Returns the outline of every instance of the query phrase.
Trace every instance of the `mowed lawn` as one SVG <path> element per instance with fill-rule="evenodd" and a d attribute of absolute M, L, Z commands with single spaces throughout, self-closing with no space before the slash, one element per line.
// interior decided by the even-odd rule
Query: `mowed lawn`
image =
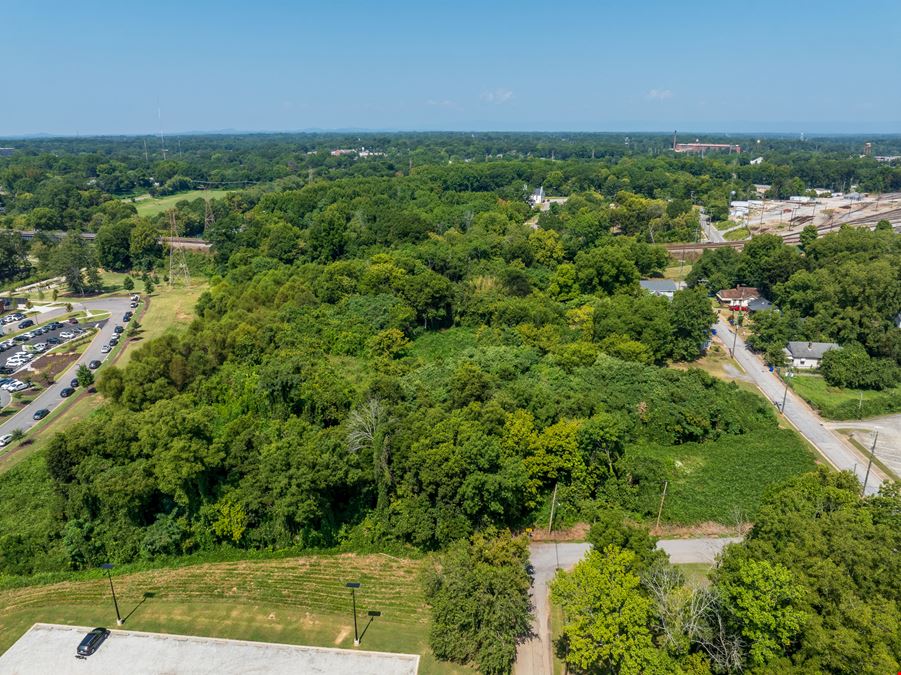
<path fill-rule="evenodd" d="M 400 559 L 385 555 L 346 554 L 204 564 L 134 573 L 113 577 L 125 628 L 133 630 L 344 648 L 353 648 L 354 632 L 350 593 L 344 583 L 355 580 L 362 584 L 356 595 L 362 649 L 422 654 L 420 673 L 470 673 L 469 669 L 437 662 L 428 649 L 429 614 L 419 576 L 427 560 Z M 115 626 L 115 616 L 108 581 L 97 573 L 92 579 L 0 591 L 0 651 L 4 651 L 35 622 Z M 367 614 L 370 609 L 383 613 L 370 624 Z"/>
<path fill-rule="evenodd" d="M 146 295 L 140 289 L 136 289 L 143 299 L 135 319 L 141 324 L 137 336 L 129 339 L 128 346 L 120 358 L 116 361 L 116 365 L 122 367 L 127 364 L 135 350 L 146 341 L 151 340 L 171 331 L 177 332 L 185 330 L 195 317 L 194 308 L 200 296 L 208 287 L 207 279 L 192 278 L 191 285 L 187 288 L 181 285 L 170 287 L 164 283 L 157 286 L 147 302 Z"/>
<path fill-rule="evenodd" d="M 180 201 L 186 200 L 191 201 L 198 198 L 209 199 L 222 199 L 229 191 L 227 190 L 194 190 L 164 197 L 154 198 L 144 194 L 144 198 L 134 202 L 128 199 L 122 200 L 134 204 L 139 216 L 152 216 L 172 208 Z"/>
<path fill-rule="evenodd" d="M 844 419 L 853 418 L 857 414 L 847 415 L 835 415 L 836 407 L 841 406 L 854 413 L 858 406 L 863 408 L 864 417 L 867 413 L 868 404 L 877 404 L 881 401 L 893 398 L 901 402 L 901 386 L 884 391 L 864 390 L 851 389 L 829 386 L 821 375 L 797 375 L 789 379 L 792 389 L 814 407 L 825 417 L 830 417 L 836 419 Z M 886 404 L 884 411 L 879 409 L 878 414 L 888 414 L 901 411 L 899 407 Z"/>

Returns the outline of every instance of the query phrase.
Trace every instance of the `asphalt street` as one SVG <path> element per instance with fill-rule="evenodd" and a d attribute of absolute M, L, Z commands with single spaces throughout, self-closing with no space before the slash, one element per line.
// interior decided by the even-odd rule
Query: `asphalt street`
<path fill-rule="evenodd" d="M 701 226 L 707 237 L 708 241 L 717 243 L 726 241 L 722 234 L 711 222 L 703 208 L 701 208 L 699 216 Z"/>
<path fill-rule="evenodd" d="M 806 439 L 815 446 L 823 457 L 834 467 L 840 470 L 853 470 L 863 483 L 866 472 L 867 460 L 834 432 L 825 426 L 817 414 L 799 397 L 790 388 L 786 389 L 784 382 L 747 348 L 742 338 L 736 336 L 732 329 L 721 319 L 716 323 L 717 336 L 726 348 L 730 350 L 735 343 L 734 357 L 751 379 L 763 392 L 766 397 L 779 408 L 785 395 L 785 416 Z M 866 494 L 874 494 L 878 489 L 884 477 L 875 465 L 871 471 L 866 489 Z"/>
<path fill-rule="evenodd" d="M 130 309 L 130 301 L 128 297 L 112 297 L 90 300 L 72 304 L 75 309 L 87 309 L 95 311 L 107 311 L 111 313 L 111 319 L 102 323 L 89 346 L 69 368 L 56 376 L 55 382 L 37 396 L 31 403 L 0 425 L 0 436 L 13 433 L 15 429 L 28 430 L 38 422 L 33 419 L 34 411 L 45 408 L 51 411 L 67 399 L 60 397 L 60 392 L 75 378 L 79 365 L 86 365 L 93 360 L 105 361 L 109 354 L 103 354 L 100 349 L 115 334 L 114 329 L 116 325 L 126 325 L 121 320 L 123 314 Z M 29 316 L 41 325 L 66 312 L 62 309 Z"/>

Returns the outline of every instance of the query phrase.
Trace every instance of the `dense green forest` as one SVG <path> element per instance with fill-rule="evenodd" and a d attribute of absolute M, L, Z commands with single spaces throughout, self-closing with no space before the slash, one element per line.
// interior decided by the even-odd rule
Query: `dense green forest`
<path fill-rule="evenodd" d="M 606 136 L 416 134 L 375 136 L 184 137 L 168 159 L 145 159 L 143 139 L 29 140 L 0 162 L 2 227 L 43 232 L 26 245 L 15 231 L 0 233 L 0 278 L 6 284 L 60 273 L 78 295 L 100 290 L 99 268 L 165 276 L 162 215 L 143 217 L 125 197 L 223 183 L 238 188 L 221 199 L 180 201 L 173 211 L 181 232 L 207 238 L 212 254 L 192 257 L 193 273 L 210 277 L 190 328 L 140 345 L 124 368 L 104 367 L 96 385 L 107 401 L 93 414 L 52 437 L 46 449 L 0 477 L 0 575 L 29 575 L 230 549 L 393 548 L 440 552 L 444 564 L 427 583 L 436 622 L 431 645 L 438 656 L 507 673 L 528 603 L 524 543 L 509 534 L 546 521 L 552 494 L 558 523 L 592 522 L 595 554 L 553 588 L 574 624 L 566 627 L 566 660 L 584 672 L 720 672 L 748 668 L 852 672 L 863 656 L 850 645 L 830 663 L 823 655 L 855 606 L 864 606 L 880 664 L 889 664 L 898 638 L 897 620 L 879 633 L 899 599 L 895 586 L 868 596 L 883 568 L 869 576 L 846 554 L 830 574 L 853 573 L 856 589 L 838 599 L 802 564 L 826 565 L 814 539 L 844 536 L 863 542 L 897 528 L 897 494 L 859 501 L 853 477 L 811 473 L 815 460 L 795 432 L 780 428 L 771 405 L 759 395 L 690 366 L 707 351 L 714 317 L 711 291 L 737 283 L 757 285 L 782 308 L 755 321 L 754 345 L 775 360 L 787 339 L 833 339 L 849 345 L 837 374 L 868 358 L 880 373 L 899 362 L 901 340 L 892 321 L 901 308 L 901 236 L 846 229 L 793 247 L 777 237 L 756 237 L 742 251 L 706 251 L 672 300 L 642 292 L 639 279 L 662 276 L 671 261 L 659 243 L 696 238 L 699 205 L 722 210 L 730 190 L 750 194 L 755 182 L 770 182 L 779 191 L 858 183 L 865 189 L 901 189 L 901 170 L 856 155 L 851 139 L 761 142 L 768 161 L 750 166 L 747 156 L 682 157 L 667 153 L 665 136 Z M 685 596 L 678 575 L 657 560 L 643 526 L 657 515 L 664 481 L 670 489 L 663 523 L 757 522 L 747 544 L 729 553 L 709 595 Z M 630 609 L 631 625 L 614 628 L 634 638 L 628 654 L 578 652 L 585 631 L 611 629 L 575 617 L 610 605 L 600 577 Z M 544 211 L 530 208 L 527 195 L 538 186 L 569 199 Z M 331 156 L 330 148 L 365 146 L 384 155 Z M 711 611 L 689 626 L 680 611 L 699 602 Z M 753 604 L 772 591 L 776 609 Z M 83 229 L 97 232 L 92 244 L 78 235 Z M 493 622 L 491 635 L 472 627 Z"/>

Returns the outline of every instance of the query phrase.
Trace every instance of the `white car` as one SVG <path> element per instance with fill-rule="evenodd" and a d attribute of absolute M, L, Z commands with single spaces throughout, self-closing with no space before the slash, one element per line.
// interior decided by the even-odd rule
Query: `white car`
<path fill-rule="evenodd" d="M 42 352 L 46 350 L 48 346 L 46 343 L 38 343 L 34 345 L 33 344 L 33 349 L 37 352 Z"/>
<path fill-rule="evenodd" d="M 3 385 L 3 389 L 11 392 L 15 390 L 14 388 L 23 383 L 18 380 L 13 380 Z"/>
<path fill-rule="evenodd" d="M 8 390 L 11 392 L 15 392 L 22 391 L 29 388 L 30 385 L 26 383 L 20 381 L 12 385 L 13 386 Z"/>
<path fill-rule="evenodd" d="M 0 436 L 0 447 L 2 447 L 8 445 L 12 440 L 12 434 L 6 434 L 2 436 Z"/>
<path fill-rule="evenodd" d="M 75 335 L 74 333 L 70 331 L 64 331 L 59 334 L 59 335 L 61 339 L 67 340 L 72 338 L 76 336 Z"/>
<path fill-rule="evenodd" d="M 108 344 L 104 344 L 100 349 L 101 353 L 105 354 L 110 352 L 111 348 Z"/>

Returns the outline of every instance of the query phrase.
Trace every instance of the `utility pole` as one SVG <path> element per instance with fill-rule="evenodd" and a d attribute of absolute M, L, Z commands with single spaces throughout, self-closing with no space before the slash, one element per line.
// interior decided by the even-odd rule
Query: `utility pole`
<path fill-rule="evenodd" d="M 735 348 L 736 350 L 737 338 L 738 327 L 736 324 L 734 331 L 733 343 L 732 347 L 730 351 L 730 357 L 734 358 Z"/>
<path fill-rule="evenodd" d="M 787 399 L 787 395 L 788 383 L 787 375 L 783 375 L 784 384 L 785 386 L 782 403 L 780 409 L 781 414 L 785 415 L 785 408 Z"/>
<path fill-rule="evenodd" d="M 867 485 L 870 472 L 874 457 L 876 444 L 878 439 L 878 431 L 876 431 L 873 443 L 871 449 L 870 457 L 868 463 L 862 488 L 861 493 L 862 496 L 865 496 L 865 492 Z"/>
<path fill-rule="evenodd" d="M 668 480 L 665 480 L 664 485 L 663 491 L 661 497 L 657 518 L 656 520 L 655 531 L 659 530 L 660 521 L 665 498 L 667 492 L 668 484 Z"/>
<path fill-rule="evenodd" d="M 556 497 L 558 487 L 558 483 L 555 483 L 555 488 L 553 494 L 552 500 L 552 504 L 549 521 L 548 530 L 548 535 L 550 535 L 552 530 L 552 525 L 555 511 Z"/>

